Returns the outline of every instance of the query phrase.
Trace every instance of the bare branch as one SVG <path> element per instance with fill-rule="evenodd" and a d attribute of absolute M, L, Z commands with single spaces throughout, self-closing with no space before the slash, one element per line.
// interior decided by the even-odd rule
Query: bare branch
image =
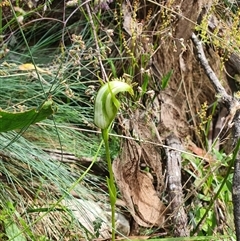
<path fill-rule="evenodd" d="M 213 86 L 217 93 L 221 98 L 221 100 L 220 101 L 225 105 L 228 110 L 230 109 L 233 101 L 234 101 L 233 97 L 227 94 L 227 93 L 221 84 L 219 80 L 214 72 L 210 66 L 206 58 L 202 45 L 201 41 L 199 40 L 197 36 L 193 33 L 192 35 L 192 39 L 196 47 L 197 51 L 197 55 L 202 66 L 205 71 L 206 74 L 210 80 Z"/>

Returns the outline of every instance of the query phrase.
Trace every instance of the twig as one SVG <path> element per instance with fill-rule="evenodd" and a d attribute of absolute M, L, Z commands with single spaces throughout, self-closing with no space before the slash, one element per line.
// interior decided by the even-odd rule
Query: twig
<path fill-rule="evenodd" d="M 197 51 L 197 55 L 202 66 L 205 72 L 212 84 L 217 93 L 220 98 L 219 101 L 226 107 L 229 112 L 229 122 L 232 126 L 232 132 L 233 136 L 232 138 L 233 142 L 233 146 L 235 147 L 233 158 L 232 160 L 235 161 L 235 164 L 233 180 L 232 189 L 234 212 L 234 218 L 235 226 L 237 241 L 240 241 L 240 154 L 239 150 L 240 146 L 240 104 L 238 100 L 227 94 L 216 75 L 210 66 L 206 58 L 201 42 L 193 32 L 192 37 L 193 43 L 195 44 Z M 200 225 L 198 223 L 198 228 Z M 196 230 L 197 232 L 197 227 Z"/>

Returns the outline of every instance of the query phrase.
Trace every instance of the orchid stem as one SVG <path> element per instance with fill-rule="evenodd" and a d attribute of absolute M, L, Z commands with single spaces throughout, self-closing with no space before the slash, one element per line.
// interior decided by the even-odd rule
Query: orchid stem
<path fill-rule="evenodd" d="M 112 241 L 115 241 L 115 212 L 116 194 L 116 187 L 114 183 L 114 177 L 112 169 L 112 165 L 111 161 L 109 145 L 109 128 L 104 128 L 106 129 L 102 129 L 102 134 L 105 145 L 106 156 L 108 167 L 109 174 L 109 178 L 107 178 L 107 181 L 110 198 L 111 209 L 111 213 L 112 231 Z"/>

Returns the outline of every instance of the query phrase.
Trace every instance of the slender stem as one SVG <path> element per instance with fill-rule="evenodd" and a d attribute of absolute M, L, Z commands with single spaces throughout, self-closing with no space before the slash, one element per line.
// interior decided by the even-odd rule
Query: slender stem
<path fill-rule="evenodd" d="M 113 184 L 114 186 L 114 178 L 112 169 L 112 165 L 110 156 L 109 141 L 109 134 L 108 129 L 104 129 L 103 132 L 103 137 L 105 145 L 106 157 L 109 171 L 109 175 L 110 183 Z M 113 187 L 112 185 L 110 186 Z"/>
<path fill-rule="evenodd" d="M 115 239 L 115 211 L 116 193 L 116 188 L 114 182 L 114 178 L 112 169 L 112 165 L 110 156 L 109 141 L 109 133 L 108 128 L 102 130 L 102 134 L 105 145 L 106 156 L 108 167 L 109 175 L 109 179 L 107 179 L 109 193 L 110 197 L 111 211 L 112 232 L 112 241 L 116 240 Z"/>

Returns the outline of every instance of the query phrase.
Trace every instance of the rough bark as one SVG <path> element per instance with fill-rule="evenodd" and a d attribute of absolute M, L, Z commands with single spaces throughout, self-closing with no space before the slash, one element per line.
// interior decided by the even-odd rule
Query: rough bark
<path fill-rule="evenodd" d="M 234 218 L 235 228 L 237 240 L 238 241 L 240 240 L 240 202 L 240 155 L 239 152 L 235 161 L 234 170 L 233 182 L 232 191 L 232 196 L 234 208 Z"/>
<path fill-rule="evenodd" d="M 235 161 L 234 170 L 233 182 L 232 187 L 232 195 L 234 210 L 234 220 L 236 233 L 237 241 L 240 241 L 240 153 L 239 149 L 240 145 L 240 109 L 238 109 L 235 114 L 233 121 L 233 140 L 237 153 Z"/>
<path fill-rule="evenodd" d="M 237 74 L 240 74 L 240 56 L 238 54 L 234 53 L 233 52 L 230 56 L 230 57 L 228 61 L 228 62 L 233 69 L 234 69 Z"/>

